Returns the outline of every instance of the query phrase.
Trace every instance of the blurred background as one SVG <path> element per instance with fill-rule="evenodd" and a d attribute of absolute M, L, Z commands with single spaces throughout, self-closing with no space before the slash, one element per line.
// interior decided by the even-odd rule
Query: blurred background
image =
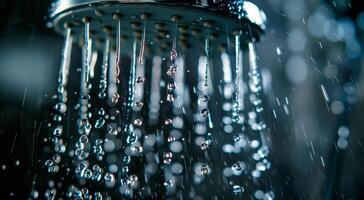
<path fill-rule="evenodd" d="M 264 37 L 258 46 L 259 64 L 262 68 L 265 93 L 265 105 L 272 137 L 271 158 L 272 164 L 271 181 L 277 199 L 364 199 L 364 193 L 362 185 L 364 160 L 364 128 L 362 124 L 364 119 L 364 59 L 363 55 L 364 41 L 364 9 L 359 0 L 255 0 L 254 2 L 266 12 L 268 23 Z M 56 93 L 58 69 L 61 57 L 63 38 L 46 26 L 47 9 L 52 1 L 46 0 L 0 0 L 0 188 L 2 199 L 17 199 L 28 196 L 31 191 L 34 171 L 41 169 L 41 146 L 45 133 L 39 131 L 47 125 L 41 119 L 48 119 L 51 105 L 51 96 Z"/>

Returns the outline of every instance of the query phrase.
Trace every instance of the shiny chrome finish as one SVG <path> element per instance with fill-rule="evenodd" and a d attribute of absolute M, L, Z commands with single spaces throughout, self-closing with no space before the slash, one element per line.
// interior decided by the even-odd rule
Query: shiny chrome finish
<path fill-rule="evenodd" d="M 160 49 L 169 48 L 171 44 L 171 35 L 174 31 L 176 22 L 178 24 L 179 36 L 179 42 L 183 47 L 188 48 L 198 45 L 191 37 L 196 37 L 201 40 L 204 33 L 208 28 L 214 45 L 220 47 L 226 47 L 226 34 L 232 35 L 237 34 L 241 34 L 241 38 L 247 42 L 252 40 L 252 38 L 259 39 L 265 28 L 266 18 L 264 12 L 252 3 L 247 1 L 225 0 L 201 0 L 196 3 L 196 0 L 58 0 L 51 5 L 50 12 L 50 25 L 58 32 L 63 34 L 65 25 L 72 26 L 73 35 L 82 35 L 82 19 L 86 17 L 91 20 L 90 27 L 92 39 L 96 39 L 100 44 L 105 38 L 105 30 L 114 37 L 115 33 L 115 21 L 112 16 L 117 12 L 121 17 L 122 34 L 124 41 L 136 37 L 140 37 L 144 19 L 140 15 L 144 13 L 148 13 L 147 26 L 148 33 L 147 40 L 158 44 Z M 173 16 L 179 16 L 178 22 L 172 20 Z M 149 47 L 155 50 L 155 45 L 149 43 Z"/>

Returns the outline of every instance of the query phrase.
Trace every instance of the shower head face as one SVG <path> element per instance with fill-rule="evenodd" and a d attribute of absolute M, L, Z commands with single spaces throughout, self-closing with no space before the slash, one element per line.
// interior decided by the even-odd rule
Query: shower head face
<path fill-rule="evenodd" d="M 94 49 L 102 50 L 102 44 L 106 37 L 110 36 L 111 40 L 115 39 L 116 31 L 115 14 L 120 15 L 121 31 L 121 41 L 127 45 L 135 39 L 140 39 L 145 25 L 147 30 L 146 39 L 146 49 L 150 51 L 168 51 L 172 44 L 172 38 L 177 25 L 178 34 L 177 39 L 179 49 L 190 50 L 199 49 L 208 32 L 210 36 L 211 44 L 211 48 L 223 50 L 228 46 L 226 36 L 228 35 L 241 34 L 242 44 L 253 39 L 259 39 L 263 32 L 265 27 L 265 15 L 258 7 L 251 3 L 246 1 L 240 5 L 236 5 L 238 9 L 234 9 L 234 3 L 226 4 L 227 1 L 206 1 L 199 4 L 193 3 L 189 0 L 178 1 L 164 0 L 92 0 L 86 1 L 82 0 L 62 0 L 52 4 L 50 15 L 50 22 L 53 28 L 59 33 L 65 33 L 65 27 L 72 26 L 72 34 L 82 40 L 82 36 L 84 29 L 83 22 L 86 17 L 90 22 L 90 28 L 91 38 L 96 41 Z"/>

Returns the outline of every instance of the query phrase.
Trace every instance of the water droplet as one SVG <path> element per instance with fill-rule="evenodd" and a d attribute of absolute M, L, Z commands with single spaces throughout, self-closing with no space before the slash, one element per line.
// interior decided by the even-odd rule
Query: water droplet
<path fill-rule="evenodd" d="M 117 92 L 115 93 L 114 94 L 112 98 L 112 102 L 114 103 L 118 103 L 120 96 Z"/>
<path fill-rule="evenodd" d="M 81 135 L 88 135 L 90 132 L 92 127 L 90 123 L 89 123 L 87 119 L 82 119 L 79 126 L 79 130 L 78 130 Z"/>
<path fill-rule="evenodd" d="M 138 101 L 135 103 L 136 107 L 140 108 L 143 107 L 144 104 L 142 103 L 144 102 Z"/>
<path fill-rule="evenodd" d="M 100 99 L 102 99 L 106 97 L 106 93 L 104 92 L 100 92 L 98 95 Z"/>
<path fill-rule="evenodd" d="M 39 195 L 39 192 L 36 190 L 32 190 L 31 193 L 31 198 L 34 199 L 38 199 Z"/>
<path fill-rule="evenodd" d="M 261 158 L 263 158 L 267 157 L 269 153 L 269 149 L 268 146 L 265 145 L 263 146 L 260 148 L 259 148 L 257 152 Z"/>
<path fill-rule="evenodd" d="M 167 94 L 167 101 L 169 102 L 173 102 L 175 99 L 173 94 Z"/>
<path fill-rule="evenodd" d="M 244 188 L 242 186 L 238 185 L 234 185 L 233 187 L 233 191 L 234 195 L 240 195 L 244 192 Z"/>
<path fill-rule="evenodd" d="M 55 111 L 56 109 L 59 113 L 63 114 L 66 113 L 67 107 L 65 103 L 61 102 L 59 103 L 57 103 L 55 107 Z"/>
<path fill-rule="evenodd" d="M 107 132 L 112 135 L 117 135 L 118 134 L 118 130 L 113 128 L 112 126 L 108 125 L 107 128 Z"/>
<path fill-rule="evenodd" d="M 173 181 L 171 180 L 167 180 L 169 181 L 165 181 L 163 184 L 164 186 L 168 188 L 172 188 L 174 185 Z"/>
<path fill-rule="evenodd" d="M 86 94 L 84 95 L 82 95 L 82 99 L 89 100 L 91 98 L 90 95 Z"/>
<path fill-rule="evenodd" d="M 209 146 L 206 142 L 202 142 L 204 143 L 201 143 L 201 150 L 207 150 Z"/>
<path fill-rule="evenodd" d="M 174 78 L 176 74 L 177 70 L 177 65 L 176 64 L 172 64 L 167 71 L 167 75 L 171 78 Z"/>
<path fill-rule="evenodd" d="M 200 101 L 202 102 L 206 102 L 210 101 L 210 97 L 208 95 L 204 95 L 200 97 Z"/>
<path fill-rule="evenodd" d="M 271 192 L 266 193 L 264 197 L 264 200 L 274 200 L 275 196 L 273 192 L 274 191 L 269 191 Z"/>
<path fill-rule="evenodd" d="M 200 115 L 203 117 L 207 117 L 209 113 L 209 110 L 207 109 L 203 109 L 200 111 Z"/>
<path fill-rule="evenodd" d="M 235 115 L 232 117 L 232 121 L 235 123 L 239 122 L 240 118 L 239 116 Z"/>
<path fill-rule="evenodd" d="M 173 92 L 176 88 L 176 83 L 172 82 L 173 83 L 169 83 L 167 86 L 167 90 L 170 92 Z"/>
<path fill-rule="evenodd" d="M 54 115 L 53 121 L 54 120 L 56 122 L 61 122 L 62 121 L 62 117 L 59 115 Z"/>
<path fill-rule="evenodd" d="M 233 171 L 237 171 L 238 172 L 242 171 L 242 168 L 239 162 L 234 164 L 233 164 L 231 168 Z"/>
<path fill-rule="evenodd" d="M 102 108 L 100 108 L 98 112 L 98 115 L 103 116 L 105 115 L 105 110 Z"/>
<path fill-rule="evenodd" d="M 95 192 L 94 195 L 94 199 L 97 200 L 103 200 L 103 196 L 102 196 L 101 192 Z"/>
<path fill-rule="evenodd" d="M 241 140 L 241 136 L 238 134 L 237 134 L 233 136 L 233 140 L 236 142 L 239 142 Z"/>
<path fill-rule="evenodd" d="M 141 119 L 135 119 L 134 121 L 134 125 L 137 126 L 142 126 L 143 122 Z"/>
<path fill-rule="evenodd" d="M 53 135 L 58 137 L 62 135 L 63 131 L 63 127 L 62 126 L 58 126 L 54 129 L 53 134 Z"/>
<path fill-rule="evenodd" d="M 56 191 L 55 189 L 51 190 L 47 190 L 45 194 L 45 196 L 47 200 L 51 200 L 55 199 L 55 195 Z"/>
<path fill-rule="evenodd" d="M 59 164 L 61 160 L 61 156 L 59 154 L 55 154 L 52 159 L 53 159 L 53 161 L 57 164 Z"/>
<path fill-rule="evenodd" d="M 138 153 L 142 153 L 143 149 L 143 147 L 141 146 L 132 146 L 130 149 L 132 153 L 137 154 Z"/>
<path fill-rule="evenodd" d="M 45 163 L 45 166 L 48 167 L 55 165 L 54 164 L 53 160 L 48 159 Z"/>
<path fill-rule="evenodd" d="M 172 136 L 170 136 L 167 138 L 167 142 L 172 142 L 176 140 L 176 138 Z"/>
<path fill-rule="evenodd" d="M 130 175 L 127 180 L 127 185 L 133 187 L 137 185 L 138 180 L 138 176 L 137 176 L 133 174 L 134 175 Z"/>
<path fill-rule="evenodd" d="M 89 140 L 87 136 L 86 135 L 82 135 L 79 139 L 79 141 L 81 144 L 85 144 L 89 142 Z"/>
<path fill-rule="evenodd" d="M 163 155 L 163 162 L 166 164 L 171 164 L 173 155 L 171 152 L 165 152 Z"/>
<path fill-rule="evenodd" d="M 95 128 L 99 129 L 100 128 L 105 124 L 105 119 L 101 118 L 100 118 L 96 121 L 95 126 Z"/>
<path fill-rule="evenodd" d="M 166 119 L 165 121 L 165 125 L 169 125 L 173 123 L 173 120 L 171 119 Z"/>
<path fill-rule="evenodd" d="M 93 174 L 91 178 L 93 180 L 100 181 L 102 177 L 103 169 L 97 165 L 93 165 L 92 170 L 93 170 Z"/>
<path fill-rule="evenodd" d="M 90 169 L 86 169 L 84 173 L 84 178 L 89 179 L 91 178 L 93 174 L 91 170 Z"/>
<path fill-rule="evenodd" d="M 175 61 L 177 59 L 178 55 L 178 54 L 175 48 L 173 48 L 170 54 L 170 59 L 171 61 Z"/>
<path fill-rule="evenodd" d="M 201 174 L 203 175 L 207 175 L 209 172 L 208 166 L 205 164 L 204 163 L 201 167 Z"/>
<path fill-rule="evenodd" d="M 139 84 L 144 82 L 145 80 L 145 78 L 143 77 L 138 77 L 136 82 L 139 83 Z"/>

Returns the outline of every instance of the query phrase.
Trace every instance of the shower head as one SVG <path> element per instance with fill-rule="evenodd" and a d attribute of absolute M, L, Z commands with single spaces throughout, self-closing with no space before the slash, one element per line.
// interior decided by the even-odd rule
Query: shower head
<path fill-rule="evenodd" d="M 178 26 L 178 37 L 177 41 L 181 49 L 195 49 L 196 45 L 203 44 L 193 39 L 197 37 L 198 41 L 203 41 L 204 33 L 208 31 L 212 42 L 210 46 L 214 46 L 221 50 L 228 46 L 226 38 L 226 34 L 232 35 L 236 34 L 240 34 L 242 43 L 250 41 L 254 38 L 256 41 L 261 36 L 265 27 L 265 14 L 256 6 L 252 2 L 231 0 L 206 0 L 204 1 L 180 0 L 76 0 L 58 0 L 53 3 L 50 9 L 49 21 L 49 25 L 55 29 L 58 33 L 65 34 L 65 27 L 72 27 L 72 35 L 77 36 L 82 40 L 83 26 L 84 22 L 90 22 L 90 36 L 96 43 L 94 49 L 102 50 L 104 38 L 111 35 L 110 40 L 115 39 L 116 31 L 115 21 L 120 19 L 121 27 L 121 41 L 129 43 L 135 39 L 140 39 L 142 36 L 143 25 L 146 20 L 146 28 L 147 32 L 146 37 L 146 49 L 164 51 L 169 49 L 172 44 L 170 37 Z"/>
<path fill-rule="evenodd" d="M 110 196 L 134 199 L 158 199 L 169 197 L 200 199 L 200 195 L 213 198 L 223 197 L 229 199 L 231 195 L 253 199 L 255 184 L 266 192 L 265 197 L 272 199 L 269 182 L 257 181 L 263 171 L 270 169 L 267 128 L 262 115 L 262 80 L 258 66 L 254 42 L 259 40 L 265 28 L 265 14 L 251 2 L 239 0 L 59 0 L 51 4 L 49 25 L 65 37 L 58 79 L 58 86 L 51 128 L 51 138 L 54 148 L 45 164 L 48 172 L 63 175 L 61 187 L 55 188 L 49 184 L 50 188 L 44 190 L 48 200 L 63 196 L 76 199 L 106 199 Z M 73 41 L 79 42 L 82 50 L 81 63 L 71 62 Z M 75 130 L 71 138 L 62 134 L 63 130 Z M 64 122 L 77 118 L 76 126 Z M 249 95 L 250 104 L 244 104 L 244 99 Z M 250 178 L 244 179 L 238 176 L 249 174 Z M 231 166 L 223 159 L 234 160 Z M 75 89 L 78 80 L 81 88 Z M 226 169 L 232 169 L 229 176 Z M 69 106 L 76 101 L 74 107 Z M 97 58 L 102 54 L 102 60 Z M 72 168 L 75 173 L 69 173 Z"/>

